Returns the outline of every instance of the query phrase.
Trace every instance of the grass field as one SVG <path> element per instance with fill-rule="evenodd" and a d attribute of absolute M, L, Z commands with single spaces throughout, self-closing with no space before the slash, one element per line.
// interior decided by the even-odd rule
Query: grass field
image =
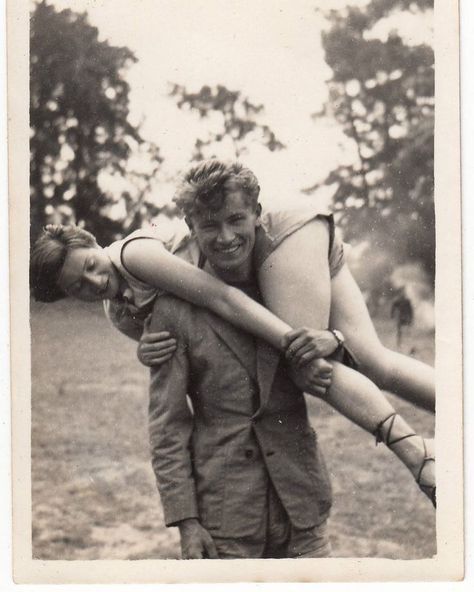
<path fill-rule="evenodd" d="M 32 304 L 32 461 L 33 553 L 36 559 L 142 559 L 179 557 L 178 529 L 164 527 L 159 499 L 149 457 L 147 434 L 148 373 L 135 358 L 135 344 L 109 326 L 99 307 L 66 301 L 51 305 Z M 374 447 L 374 438 L 354 426 L 321 401 L 308 397 L 311 420 L 318 433 L 331 473 L 334 491 L 334 504 L 330 524 L 334 555 L 341 557 L 381 557 L 411 559 L 430 557 L 435 554 L 435 514 L 430 503 L 419 490 L 405 467 L 383 446 Z M 416 429 L 426 435 L 433 436 L 434 417 L 392 397 L 392 403 Z M 433 363 L 433 336 L 417 335 L 407 342 L 405 349 L 416 346 L 416 356 Z M 377 328 L 387 345 L 394 345 L 389 321 L 380 321 Z"/>

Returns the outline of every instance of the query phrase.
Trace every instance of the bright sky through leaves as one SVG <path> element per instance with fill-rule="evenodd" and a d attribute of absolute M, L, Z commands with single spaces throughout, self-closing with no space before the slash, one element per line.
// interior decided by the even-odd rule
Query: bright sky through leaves
<path fill-rule="evenodd" d="M 307 200 L 298 190 L 320 180 L 340 161 L 354 159 L 352 148 L 334 122 L 312 121 L 311 114 L 319 110 L 327 95 L 325 80 L 332 74 L 325 61 L 319 37 L 325 20 L 314 9 L 319 4 L 326 8 L 342 8 L 347 4 L 345 0 L 252 1 L 248 0 L 78 0 L 54 0 L 56 8 L 70 8 L 77 12 L 87 11 L 91 24 L 97 26 L 101 37 L 114 44 L 128 46 L 139 60 L 128 72 L 132 115 L 135 121 L 143 121 L 142 136 L 157 143 L 164 158 L 163 171 L 172 178 L 177 171 L 187 166 L 195 139 L 203 132 L 202 124 L 194 113 L 183 113 L 167 95 L 169 81 L 184 85 L 195 92 L 205 85 L 223 84 L 231 90 L 239 90 L 253 102 L 265 104 L 263 119 L 289 149 L 271 153 L 256 144 L 242 160 L 256 171 L 262 185 L 262 200 L 267 207 L 295 207 Z M 416 41 L 429 35 L 416 18 L 403 22 L 403 34 Z M 376 34 L 383 36 L 397 24 L 393 18 L 387 23 L 381 23 Z M 160 184 L 161 199 L 168 200 L 173 184 Z M 353 0 L 351 4 L 367 4 L 366 0 Z"/>

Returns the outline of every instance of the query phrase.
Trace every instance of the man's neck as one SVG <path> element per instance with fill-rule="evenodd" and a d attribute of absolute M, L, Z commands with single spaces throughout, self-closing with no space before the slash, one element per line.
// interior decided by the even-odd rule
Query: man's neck
<path fill-rule="evenodd" d="M 236 274 L 235 272 L 227 274 L 224 274 L 213 269 L 208 261 L 204 267 L 206 271 L 228 284 L 233 286 L 243 291 L 248 296 L 258 302 L 262 303 L 262 297 L 259 289 L 256 275 L 253 270 L 253 267 L 245 273 Z"/>
<path fill-rule="evenodd" d="M 245 283 L 253 281 L 255 276 L 254 276 L 252 263 L 250 262 L 245 266 L 238 269 L 226 270 L 220 268 L 218 269 L 214 268 L 211 263 L 207 260 L 206 266 L 207 270 L 211 272 L 214 276 L 229 284 L 234 284 Z"/>

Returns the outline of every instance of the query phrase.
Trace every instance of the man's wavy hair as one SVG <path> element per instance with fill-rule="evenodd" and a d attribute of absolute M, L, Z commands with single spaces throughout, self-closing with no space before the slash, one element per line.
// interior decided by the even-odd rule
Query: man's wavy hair
<path fill-rule="evenodd" d="M 184 215 L 189 219 L 195 214 L 211 210 L 217 212 L 223 205 L 228 193 L 238 190 L 242 191 L 245 201 L 248 206 L 256 208 L 260 189 L 257 179 L 253 172 L 238 162 L 226 162 L 214 159 L 201 162 L 188 170 L 183 176 L 175 194 L 173 200 Z"/>
<path fill-rule="evenodd" d="M 43 302 L 54 302 L 67 296 L 57 284 L 67 255 L 70 250 L 78 248 L 97 248 L 97 243 L 95 237 L 87 231 L 75 225 L 47 225 L 31 250 L 30 263 L 30 288 L 34 299 Z"/>

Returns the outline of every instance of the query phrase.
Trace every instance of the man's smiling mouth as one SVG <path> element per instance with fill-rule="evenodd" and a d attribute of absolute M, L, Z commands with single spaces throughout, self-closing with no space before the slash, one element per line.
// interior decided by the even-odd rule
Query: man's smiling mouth
<path fill-rule="evenodd" d="M 216 247 L 215 250 L 220 253 L 225 254 L 230 254 L 235 253 L 241 246 L 241 242 L 237 244 L 229 247 L 222 248 L 224 247 Z"/>

